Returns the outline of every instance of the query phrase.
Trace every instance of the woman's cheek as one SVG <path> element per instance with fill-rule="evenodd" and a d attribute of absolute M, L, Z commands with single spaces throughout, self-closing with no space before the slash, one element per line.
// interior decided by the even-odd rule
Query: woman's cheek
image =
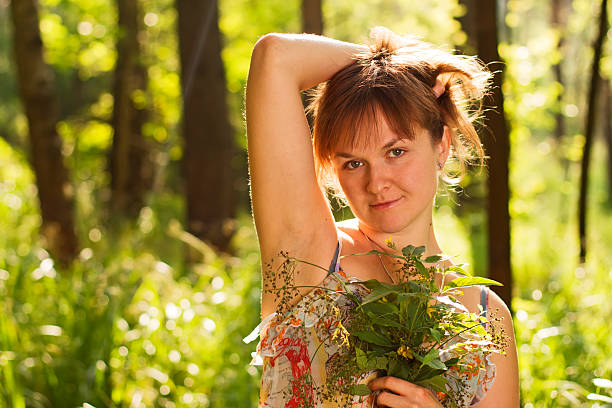
<path fill-rule="evenodd" d="M 353 197 L 359 192 L 360 186 L 360 181 L 358 177 L 353 174 L 348 175 L 344 175 L 339 178 L 340 185 L 345 195 Z"/>

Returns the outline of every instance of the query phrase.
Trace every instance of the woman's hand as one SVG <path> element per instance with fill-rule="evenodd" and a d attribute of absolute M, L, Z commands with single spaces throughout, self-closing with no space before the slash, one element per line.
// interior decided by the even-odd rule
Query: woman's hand
<path fill-rule="evenodd" d="M 374 379 L 367 386 L 374 392 L 379 391 L 375 401 L 377 406 L 381 407 L 398 408 L 438 408 L 443 407 L 433 392 L 427 389 L 398 378 L 388 376 Z"/>

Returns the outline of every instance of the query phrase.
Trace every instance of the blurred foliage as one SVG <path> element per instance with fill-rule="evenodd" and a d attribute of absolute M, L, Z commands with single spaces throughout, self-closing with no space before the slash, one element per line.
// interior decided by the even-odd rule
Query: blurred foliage
<path fill-rule="evenodd" d="M 150 113 L 142 130 L 151 144 L 155 167 L 154 187 L 136 221 L 119 220 L 104 209 L 108 194 L 107 151 L 112 141 L 112 78 L 115 61 L 116 14 L 113 0 L 41 0 L 40 26 L 48 61 L 55 71 L 63 116 L 58 126 L 77 197 L 77 226 L 83 249 L 69 274 L 56 268 L 36 233 L 41 222 L 33 176 L 27 163 L 26 120 L 19 107 L 13 64 L 8 0 L 0 0 L 0 230 L 0 393 L 0 407 L 147 406 L 211 406 L 215 407 L 254 406 L 257 400 L 259 372 L 248 364 L 253 346 L 240 341 L 259 321 L 259 265 L 257 241 L 245 202 L 234 243 L 235 255 L 216 255 L 180 228 L 183 209 L 179 178 L 181 96 L 174 2 L 169 0 L 142 1 L 142 60 L 148 68 L 148 89 L 135 97 Z M 603 379 L 612 379 L 609 323 L 612 313 L 607 298 L 612 291 L 612 210 L 606 202 L 605 148 L 599 141 L 594 148 L 589 220 L 591 253 L 585 265 L 576 265 L 577 251 L 575 215 L 588 73 L 598 0 L 573 0 L 566 28 L 560 32 L 541 22 L 549 21 L 549 3 L 532 0 L 507 0 L 500 53 L 506 64 L 506 111 L 511 125 L 512 259 L 516 287 L 515 302 L 523 407 L 588 407 L 609 405 L 612 389 Z M 462 45 L 466 39 L 455 19 L 465 11 L 453 0 L 428 0 L 420 2 L 335 0 L 324 2 L 325 33 L 335 38 L 364 42 L 371 26 L 384 25 L 399 32 L 421 35 L 424 39 L 450 48 Z M 300 31 L 299 0 L 220 0 L 220 26 L 224 35 L 223 57 L 236 140 L 244 148 L 243 95 L 252 47 L 260 36 L 271 31 Z M 441 246 L 457 261 L 471 263 L 476 273 L 485 274 L 484 212 L 462 212 L 456 196 L 449 192 L 438 199 L 435 220 Z M 554 114 L 563 113 L 568 131 L 560 141 L 554 137 Z M 188 265 L 183 261 L 187 245 L 200 252 L 202 261 Z M 481 177 L 470 175 L 462 185 L 482 194 Z M 608 40 L 603 66 L 605 76 L 612 76 L 611 44 Z M 562 60 L 564 84 L 556 83 L 550 65 Z M 246 166 L 244 149 L 236 159 L 242 169 Z M 236 187 L 246 193 L 246 174 Z M 563 50 L 558 48 L 559 36 L 567 37 Z M 338 218 L 350 216 L 350 211 L 339 210 Z M 563 91 L 561 104 L 555 99 Z"/>
<path fill-rule="evenodd" d="M 110 238 L 105 229 L 86 220 L 82 221 L 88 232 L 81 239 L 86 245 L 68 274 L 58 271 L 35 235 L 41 219 L 34 208 L 35 192 L 30 171 L 23 160 L 15 156 L 4 142 L 0 142 L 0 223 L 4 231 L 15 231 L 0 238 L 0 388 L 0 406 L 73 407 L 88 403 L 94 406 L 248 406 L 258 393 L 258 370 L 247 365 L 251 347 L 242 343 L 245 332 L 256 325 L 259 317 L 259 280 L 256 238 L 247 218 L 234 238 L 238 252 L 233 256 L 218 256 L 202 243 L 196 246 L 203 252 L 202 261 L 186 267 L 182 261 L 184 242 L 192 242 L 173 216 L 181 211 L 178 199 L 159 199 L 143 209 L 136 223 L 127 223 Z"/>

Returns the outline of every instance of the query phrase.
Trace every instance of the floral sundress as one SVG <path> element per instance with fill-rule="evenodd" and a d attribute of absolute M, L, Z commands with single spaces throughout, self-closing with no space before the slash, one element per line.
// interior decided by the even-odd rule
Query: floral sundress
<path fill-rule="evenodd" d="M 354 279 L 350 279 L 339 267 L 338 254 L 340 250 L 339 243 L 330 272 L 318 287 L 309 292 L 292 308 L 290 313 L 281 314 L 273 313 L 264 319 L 244 341 L 248 343 L 259 336 L 260 340 L 253 355 L 252 365 L 263 365 L 259 403 L 258 407 L 291 408 L 332 408 L 348 406 L 355 408 L 365 408 L 373 406 L 372 396 L 366 397 L 353 396 L 351 401 L 347 400 L 351 396 L 338 396 L 336 400 L 329 400 L 321 397 L 320 390 L 326 385 L 328 373 L 342 351 L 336 342 L 328 340 L 336 327 L 351 313 L 352 304 L 342 295 L 329 295 L 329 290 L 338 291 L 343 290 L 341 282 L 357 295 L 365 296 L 367 290 Z M 483 352 L 471 353 L 468 365 L 481 366 L 484 359 L 484 368 L 474 371 L 459 373 L 450 369 L 445 375 L 449 381 L 449 386 L 453 388 L 461 387 L 462 403 L 459 408 L 469 407 L 481 401 L 494 382 L 496 367 Z M 360 382 L 366 384 L 377 375 L 375 371 L 364 375 Z M 486 313 L 486 295 L 483 307 Z"/>

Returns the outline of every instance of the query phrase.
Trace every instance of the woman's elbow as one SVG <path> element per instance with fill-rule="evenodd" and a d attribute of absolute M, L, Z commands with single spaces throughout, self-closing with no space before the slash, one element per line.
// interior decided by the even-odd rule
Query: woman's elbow
<path fill-rule="evenodd" d="M 258 39 L 253 49 L 251 57 L 251 68 L 259 66 L 264 64 L 277 63 L 282 55 L 283 42 L 287 39 L 283 38 L 283 34 L 275 33 L 268 33 Z"/>

